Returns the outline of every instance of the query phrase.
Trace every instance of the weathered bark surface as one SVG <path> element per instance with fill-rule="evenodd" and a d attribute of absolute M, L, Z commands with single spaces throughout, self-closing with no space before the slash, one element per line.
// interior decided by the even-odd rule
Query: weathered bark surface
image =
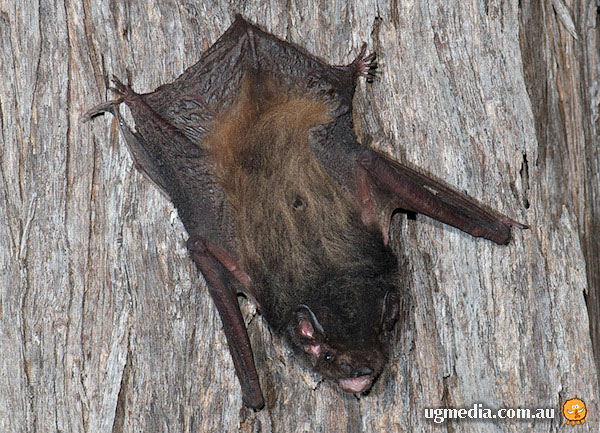
<path fill-rule="evenodd" d="M 599 346 L 600 283 L 599 28 L 595 1 L 483 1 L 374 2 L 370 1 L 272 2 L 238 9 L 227 2 L 164 1 L 130 2 L 66 1 L 62 3 L 3 0 L 0 9 L 0 432 L 162 432 L 463 431 L 558 431 L 565 424 L 559 409 L 565 400 L 577 395 L 588 404 L 588 422 L 577 431 L 599 431 L 599 390 L 591 336 Z M 107 87 L 110 75 L 130 80 L 136 91 L 148 91 L 179 76 L 228 26 L 237 11 L 270 31 L 338 64 L 351 60 L 364 40 L 379 53 L 381 78 L 370 86 L 361 82 L 355 100 L 356 129 L 361 139 L 401 160 L 417 165 L 532 227 L 515 233 L 512 245 L 500 247 L 421 217 L 412 222 L 396 216 L 391 235 L 404 267 L 410 305 L 391 352 L 390 364 L 368 397 L 347 396 L 298 365 L 250 304 L 243 301 L 268 407 L 257 413 L 242 409 L 240 392 L 216 311 L 186 251 L 184 230 L 171 204 L 133 167 L 114 119 L 108 115 L 83 125 L 78 122 L 84 110 L 113 96 Z M 440 426 L 424 418 L 425 407 L 470 407 L 476 402 L 491 408 L 555 408 L 554 420 L 451 421 Z"/>

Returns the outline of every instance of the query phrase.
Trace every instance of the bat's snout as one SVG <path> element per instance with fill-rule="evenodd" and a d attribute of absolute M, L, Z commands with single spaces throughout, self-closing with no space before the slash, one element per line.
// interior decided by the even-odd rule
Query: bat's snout
<path fill-rule="evenodd" d="M 342 389 L 346 392 L 355 393 L 365 392 L 370 389 L 373 382 L 373 375 L 369 374 L 356 377 L 352 377 L 339 379 L 338 383 Z"/>

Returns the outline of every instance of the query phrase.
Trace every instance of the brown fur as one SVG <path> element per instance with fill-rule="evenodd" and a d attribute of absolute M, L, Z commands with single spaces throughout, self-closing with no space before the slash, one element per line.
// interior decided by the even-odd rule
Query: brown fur
<path fill-rule="evenodd" d="M 305 238 L 307 233 L 298 233 L 308 228 L 312 232 L 309 236 L 323 240 L 326 253 L 341 259 L 346 249 L 341 239 L 332 239 L 330 233 L 338 232 L 340 226 L 348 225 L 349 211 L 353 206 L 321 166 L 309 146 L 307 139 L 309 128 L 331 121 L 328 105 L 321 101 L 283 91 L 270 82 L 260 86 L 253 83 L 251 79 L 246 78 L 240 98 L 230 112 L 222 117 L 227 121 L 215 121 L 218 126 L 213 133 L 209 142 L 217 164 L 217 174 L 232 206 L 233 213 L 237 216 L 237 239 L 246 259 L 253 262 L 260 261 L 266 250 L 288 260 L 282 260 L 280 266 L 290 266 L 297 269 L 303 260 L 302 246 L 297 241 Z M 252 269 L 251 263 L 246 263 L 246 269 Z M 293 242 L 282 242 L 282 237 Z M 259 91 L 264 93 L 257 97 Z"/>
<path fill-rule="evenodd" d="M 309 146 L 308 133 L 311 128 L 331 121 L 330 108 L 325 102 L 313 97 L 295 94 L 279 87 L 270 80 L 256 84 L 252 78 L 246 78 L 240 96 L 232 108 L 219 119 L 208 142 L 217 167 L 217 175 L 230 203 L 236 222 L 236 241 L 244 269 L 249 273 L 266 317 L 276 329 L 284 325 L 290 312 L 301 303 L 311 304 L 316 311 L 325 304 L 332 310 L 319 313 L 320 317 L 329 316 L 338 323 L 325 323 L 332 334 L 338 329 L 341 335 L 361 340 L 361 335 L 350 335 L 344 327 L 363 323 L 355 314 L 378 315 L 371 311 L 361 311 L 362 297 L 384 297 L 371 291 L 343 287 L 361 285 L 361 281 L 348 276 L 362 272 L 376 284 L 378 273 L 389 275 L 376 269 L 380 263 L 363 263 L 370 260 L 384 262 L 388 271 L 391 254 L 385 250 L 379 233 L 364 226 L 355 203 L 324 170 Z M 364 338 L 373 338 L 371 329 L 366 328 Z"/>

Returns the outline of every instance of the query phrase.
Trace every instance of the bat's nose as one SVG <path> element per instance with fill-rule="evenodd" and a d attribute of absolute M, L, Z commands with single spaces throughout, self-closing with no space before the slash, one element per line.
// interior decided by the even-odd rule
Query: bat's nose
<path fill-rule="evenodd" d="M 367 366 L 364 366 L 357 369 L 356 369 L 354 373 L 356 377 L 370 375 L 372 375 L 374 372 L 375 371 L 371 368 Z"/>

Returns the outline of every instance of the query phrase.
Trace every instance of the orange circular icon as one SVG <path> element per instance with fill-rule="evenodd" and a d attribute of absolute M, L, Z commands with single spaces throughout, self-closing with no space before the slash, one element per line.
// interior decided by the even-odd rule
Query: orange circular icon
<path fill-rule="evenodd" d="M 567 420 L 567 424 L 575 425 L 578 424 L 582 424 L 585 422 L 585 418 L 587 414 L 587 409 L 585 404 L 581 399 L 574 398 L 566 401 L 563 406 L 563 414 Z"/>

